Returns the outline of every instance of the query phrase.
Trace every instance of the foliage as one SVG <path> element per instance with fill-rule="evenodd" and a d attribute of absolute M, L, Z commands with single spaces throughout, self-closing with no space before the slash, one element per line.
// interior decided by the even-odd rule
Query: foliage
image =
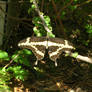
<path fill-rule="evenodd" d="M 14 62 L 16 62 L 17 65 L 10 66 L 6 67 L 6 66 L 0 68 L 0 89 L 1 87 L 0 91 L 3 87 L 4 88 L 10 89 L 8 88 L 10 87 L 6 86 L 12 82 L 11 79 L 15 78 L 17 80 L 21 80 L 22 81 L 26 80 L 29 73 L 28 74 L 28 70 L 23 69 L 23 66 L 22 65 L 18 65 L 20 62 L 20 64 L 24 64 L 26 66 L 30 66 L 30 64 L 28 60 L 27 61 L 27 56 L 32 54 L 31 51 L 30 51 L 26 49 L 20 51 L 18 51 L 14 54 L 11 56 L 12 61 L 14 59 Z M 4 59 L 3 60 L 3 61 L 7 59 L 5 58 L 9 58 L 8 53 L 4 51 L 2 51 L 1 50 L 0 55 L 1 58 L 0 59 Z M 14 57 L 19 53 L 21 54 L 17 57 L 16 56 L 15 60 Z M 23 57 L 24 55 L 24 59 Z"/>
<path fill-rule="evenodd" d="M 89 37 L 92 37 L 92 25 L 90 24 L 86 24 L 85 27 L 86 31 L 89 35 Z"/>
<path fill-rule="evenodd" d="M 34 25 L 33 30 L 36 35 L 36 36 L 41 37 L 42 36 L 46 36 L 46 35 L 50 37 L 54 37 L 56 36 L 52 33 L 52 29 L 50 17 L 43 14 L 45 13 L 39 11 L 37 11 L 41 13 L 39 14 L 43 16 L 44 20 L 39 17 L 35 16 L 34 16 L 32 21 Z M 30 13 L 35 10 L 36 6 L 34 4 L 30 5 L 33 7 L 29 8 L 28 13 Z M 41 22 L 44 21 L 47 27 L 49 28 L 50 32 L 46 32 L 46 30 L 44 28 L 45 25 Z M 31 0 L 30 1 L 30 3 L 33 3 L 35 1 Z M 37 3 L 38 3 L 38 2 L 37 1 Z M 39 8 L 39 7 L 38 6 L 38 8 Z"/>
<path fill-rule="evenodd" d="M 10 57 L 9 57 L 7 52 L 3 51 L 0 52 L 2 52 L 1 55 L 2 58 L 0 58 L 1 59 L 3 59 L 2 64 L 6 59 L 6 57 L 11 59 L 12 61 L 13 59 L 12 66 L 10 64 L 9 66 L 5 65 L 5 66 L 0 68 L 0 90 L 6 90 L 11 89 L 7 86 L 10 84 L 12 84 L 12 81 L 10 80 L 14 79 L 18 80 L 23 81 L 27 80 L 29 74 L 29 70 L 24 68 L 23 69 L 23 65 L 28 67 L 32 67 L 30 64 L 29 59 L 28 61 L 28 56 L 33 54 L 32 53 L 30 50 L 24 49 L 22 50 L 17 51 Z M 37 71 L 37 77 L 41 77 L 41 75 L 43 72 L 43 70 L 38 68 L 39 67 L 34 67 L 34 70 Z"/>
<path fill-rule="evenodd" d="M 9 73 L 3 70 L 3 68 L 0 68 L 0 91 L 3 92 L 4 91 L 5 92 L 7 89 L 7 92 L 8 92 L 9 89 L 8 84 L 10 84 L 10 81 L 11 77 Z"/>
<path fill-rule="evenodd" d="M 72 57 L 76 58 L 78 56 L 78 52 L 76 52 L 72 54 Z"/>
<path fill-rule="evenodd" d="M 40 15 L 41 15 L 44 17 L 45 23 L 49 29 L 50 31 L 51 32 L 47 32 L 44 27 L 41 19 L 35 10 L 36 7 L 35 6 L 33 3 L 34 0 L 28 0 L 31 1 L 24 5 L 27 5 L 25 6 L 23 6 L 26 1 L 26 0 L 24 0 L 25 2 L 20 3 L 20 6 L 18 7 L 21 7 L 25 8 L 26 12 L 25 14 L 23 13 L 22 15 L 23 10 L 21 8 L 21 14 L 18 14 L 19 17 L 20 15 L 19 22 L 17 18 L 13 18 L 16 23 L 16 20 L 18 24 L 13 26 L 11 30 L 10 28 L 9 34 L 6 33 L 5 38 L 4 36 L 5 42 L 7 42 L 8 39 L 8 43 L 3 43 L 4 50 L 0 50 L 0 91 L 1 89 L 2 88 L 9 89 L 9 87 L 7 85 L 11 83 L 13 78 L 17 80 L 25 81 L 29 76 L 30 73 L 28 72 L 32 72 L 38 76 L 40 78 L 45 72 L 44 73 L 44 68 L 39 68 L 39 66 L 35 67 L 30 64 L 30 62 L 29 58 L 32 54 L 32 52 L 26 49 L 22 50 L 17 50 L 17 43 L 20 39 L 30 35 L 32 35 L 34 34 L 39 37 L 44 36 L 54 37 L 57 36 L 63 38 L 61 37 L 65 37 L 65 35 L 61 35 L 65 33 L 68 39 L 71 40 L 72 44 L 73 42 L 77 48 L 75 53 L 73 55 L 74 58 L 76 58 L 79 52 L 80 53 L 90 55 L 92 44 L 92 13 L 91 15 L 92 9 L 92 4 L 90 1 L 90 0 L 55 0 L 43 0 L 44 2 L 44 4 L 42 4 L 42 0 L 37 0 L 37 3 L 40 11 Z M 78 48 L 78 46 L 82 46 L 82 47 L 86 48 L 85 51 L 87 53 L 84 53 L 84 49 L 82 48 Z M 32 19 L 31 20 L 31 21 L 25 19 L 27 17 Z M 22 19 L 21 20 L 21 15 L 24 18 Z M 26 8 L 26 6 L 27 6 L 29 7 Z M 14 61 L 11 63 L 9 62 Z M 27 67 L 28 69 L 24 68 Z M 36 72 L 34 73 L 33 71 L 34 71 Z M 29 3 L 29 6 L 28 5 L 28 3 Z M 92 66 L 90 66 L 91 67 L 92 69 Z M 29 70 L 32 69 L 31 71 Z M 19 6 L 15 6 L 17 7 Z M 66 56 L 68 56 L 67 54 Z M 28 35 L 25 35 L 26 34 Z M 26 16 L 25 15 L 26 14 Z"/>
<path fill-rule="evenodd" d="M 6 70 L 11 73 L 12 73 L 12 78 L 15 77 L 16 79 L 24 81 L 28 75 L 28 71 L 24 69 L 23 70 L 21 66 L 12 66 L 14 67 L 10 67 Z"/>
<path fill-rule="evenodd" d="M 7 60 L 9 60 L 8 53 L 4 51 L 0 50 L 0 59 Z"/>
<path fill-rule="evenodd" d="M 16 51 L 16 53 L 15 53 L 11 56 L 13 60 L 14 59 L 14 62 L 26 65 L 26 66 L 30 66 L 30 64 L 28 58 L 29 55 L 32 55 L 32 52 L 30 50 L 24 49 L 20 51 Z M 13 58 L 19 53 L 19 56 L 15 59 Z"/>

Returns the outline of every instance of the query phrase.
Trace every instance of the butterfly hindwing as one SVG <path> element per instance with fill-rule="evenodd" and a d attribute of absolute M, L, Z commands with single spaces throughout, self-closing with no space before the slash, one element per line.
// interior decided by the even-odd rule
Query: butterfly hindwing
<path fill-rule="evenodd" d="M 50 58 L 52 61 L 56 61 L 59 56 L 62 52 L 62 48 L 58 48 L 58 46 L 53 46 L 55 47 L 51 46 L 48 48 L 48 53 Z"/>

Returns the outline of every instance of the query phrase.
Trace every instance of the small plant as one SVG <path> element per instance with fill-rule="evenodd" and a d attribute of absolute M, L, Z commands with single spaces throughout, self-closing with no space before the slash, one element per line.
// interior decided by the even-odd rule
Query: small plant
<path fill-rule="evenodd" d="M 10 82 L 11 78 L 11 75 L 2 68 L 0 68 L 0 92 L 6 92 L 7 89 L 7 92 L 11 92 L 9 91 L 10 89 L 8 85 L 8 84 L 12 83 Z"/>
<path fill-rule="evenodd" d="M 42 11 L 41 13 L 37 4 L 40 3 L 35 1 L 37 0 L 33 1 L 35 0 L 30 0 L 30 3 L 32 3 L 31 8 L 29 8 L 28 12 L 29 14 L 35 10 L 36 10 L 36 12 L 38 12 L 39 17 L 35 16 L 34 16 L 32 21 L 34 25 L 33 30 L 36 36 L 41 37 L 42 36 L 55 37 L 55 36 L 52 32 L 51 20 L 49 16 L 46 16 Z M 48 28 L 49 30 L 49 32 L 45 29 Z M 37 10 L 36 9 L 37 7 Z M 47 31 L 47 32 L 46 33 L 46 31 Z"/>
<path fill-rule="evenodd" d="M 2 67 L 0 67 L 0 92 L 2 90 L 2 92 L 5 92 L 3 90 L 7 90 L 10 89 L 8 85 L 11 84 L 12 84 L 12 83 L 11 79 L 14 78 L 17 80 L 21 80 L 22 81 L 26 80 L 29 73 L 28 70 L 22 68 L 24 67 L 21 65 L 17 65 L 19 64 L 23 64 L 27 66 L 30 66 L 28 59 L 27 61 L 27 56 L 32 54 L 32 52 L 28 50 L 25 49 L 20 51 L 15 51 L 17 52 L 10 57 L 9 56 L 7 52 L 3 51 L 0 50 L 0 61 L 3 61 L 1 62 L 0 63 L 6 62 L 5 61 L 9 62 L 10 59 L 12 59 L 10 62 L 12 63 L 9 63 Z M 13 63 L 11 64 L 15 63 L 17 64 L 11 66 L 10 64 Z M 20 52 L 20 55 L 16 57 L 16 54 L 17 56 Z"/>
<path fill-rule="evenodd" d="M 12 74 L 12 78 L 16 78 L 15 79 L 24 81 L 28 75 L 28 71 L 24 69 L 23 70 L 21 66 L 10 66 L 7 70 L 7 72 L 9 72 L 11 76 Z"/>
<path fill-rule="evenodd" d="M 16 63 L 24 64 L 25 66 L 30 66 L 30 64 L 28 58 L 29 55 L 32 55 L 32 52 L 30 50 L 24 49 L 20 51 L 17 51 L 11 56 L 12 59 L 14 59 L 14 62 L 16 62 Z M 17 55 L 19 56 L 16 59 L 13 58 Z M 19 54 L 19 55 L 18 54 Z"/>

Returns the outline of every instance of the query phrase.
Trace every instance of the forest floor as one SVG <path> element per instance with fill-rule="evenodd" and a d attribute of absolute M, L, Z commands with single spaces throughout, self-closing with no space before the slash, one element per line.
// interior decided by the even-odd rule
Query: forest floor
<path fill-rule="evenodd" d="M 62 62 L 61 59 L 58 63 L 58 67 L 51 66 L 51 61 L 49 65 L 46 64 L 42 65 L 41 65 L 40 69 L 42 69 L 46 72 L 42 73 L 44 72 L 41 73 L 41 71 L 39 74 L 35 72 L 34 73 L 30 72 L 31 74 L 30 78 L 26 81 L 21 83 L 22 82 L 18 82 L 16 86 L 16 84 L 15 82 L 14 88 L 14 92 L 92 92 L 92 69 L 91 69 L 89 64 L 82 62 L 78 62 L 75 60 L 73 58 L 71 63 L 70 60 L 71 59 L 64 59 Z"/>

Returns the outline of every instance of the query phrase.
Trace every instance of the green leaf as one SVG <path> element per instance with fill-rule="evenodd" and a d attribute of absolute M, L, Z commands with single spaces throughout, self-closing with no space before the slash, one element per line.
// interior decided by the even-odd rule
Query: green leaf
<path fill-rule="evenodd" d="M 27 58 L 27 56 L 32 55 L 32 53 L 31 50 L 28 50 L 28 49 L 23 49 L 24 50 L 18 51 L 14 54 L 11 56 L 12 59 L 14 59 L 15 62 L 23 61 L 22 60 L 25 61 L 25 58 Z M 25 56 L 23 57 L 23 56 Z M 19 54 L 19 55 L 18 54 Z M 18 55 L 18 56 L 17 55 Z M 16 56 L 17 56 L 17 57 Z M 16 57 L 16 58 L 15 57 Z M 15 59 L 14 59 L 15 58 Z M 24 58 L 24 59 L 23 58 Z"/>
<path fill-rule="evenodd" d="M 10 67 L 6 70 L 9 72 L 9 71 L 13 72 L 13 77 L 17 78 L 15 79 L 19 79 L 23 81 L 24 81 L 28 74 L 28 71 L 27 71 L 21 68 L 23 67 L 20 66 L 12 66 L 14 67 Z"/>
<path fill-rule="evenodd" d="M 35 9 L 36 8 L 34 4 L 32 4 L 31 8 L 32 6 L 32 9 Z"/>
<path fill-rule="evenodd" d="M 63 11 L 62 12 L 60 17 L 63 19 L 66 13 L 67 12 Z"/>
<path fill-rule="evenodd" d="M 66 57 L 70 55 L 68 54 L 67 52 L 65 55 Z"/>
<path fill-rule="evenodd" d="M 72 57 L 76 58 L 78 56 L 78 52 L 76 52 L 72 54 Z"/>
<path fill-rule="evenodd" d="M 38 68 L 40 67 L 34 67 L 35 70 L 42 73 L 43 71 L 44 73 L 43 69 Z"/>
<path fill-rule="evenodd" d="M 47 24 L 51 23 L 50 22 L 50 20 L 49 16 L 44 16 L 45 22 Z"/>
<path fill-rule="evenodd" d="M 90 34 L 91 32 L 92 34 L 92 29 L 90 29 L 86 31 Z"/>
<path fill-rule="evenodd" d="M 73 7 L 73 5 L 69 7 L 72 11 L 76 9 L 77 7 L 75 4 Z"/>
<path fill-rule="evenodd" d="M 29 60 L 28 60 L 26 55 L 25 54 L 23 58 L 23 55 L 19 55 L 15 60 L 14 58 L 14 62 L 26 65 L 26 66 L 30 66 L 30 64 Z M 12 58 L 13 58 L 17 55 L 13 55 Z"/>
<path fill-rule="evenodd" d="M 18 62 L 18 60 L 20 58 L 20 56 L 17 56 L 17 57 L 16 56 L 17 54 L 13 54 L 11 57 L 12 59 L 14 59 L 15 62 Z M 16 57 L 16 58 L 15 57 Z"/>
<path fill-rule="evenodd" d="M 26 58 L 28 57 L 23 57 L 25 58 L 21 57 L 19 60 L 19 63 L 23 64 L 27 66 L 30 66 L 30 63 L 28 59 Z"/>
<path fill-rule="evenodd" d="M 27 55 L 32 55 L 32 51 L 27 49 L 23 49 L 23 53 Z"/>
<path fill-rule="evenodd" d="M 0 50 L 0 59 L 4 59 L 9 60 L 8 53 L 4 51 Z"/>
<path fill-rule="evenodd" d="M 41 34 L 40 31 L 36 28 L 38 27 L 34 27 L 33 30 L 37 37 L 41 37 L 42 36 L 42 32 Z"/>
<path fill-rule="evenodd" d="M 32 10 L 32 8 L 29 8 L 28 10 L 28 14 L 30 14 Z"/>
<path fill-rule="evenodd" d="M 30 0 L 30 3 L 34 2 L 32 1 L 34 0 Z"/>
<path fill-rule="evenodd" d="M 79 0 L 74 0 L 74 2 L 77 2 Z"/>
<path fill-rule="evenodd" d="M 82 41 L 84 45 L 88 46 L 88 45 L 90 41 L 91 40 L 84 41 L 86 40 Z"/>
<path fill-rule="evenodd" d="M 51 32 L 47 32 L 48 37 L 53 37 L 54 39 L 55 35 Z"/>

